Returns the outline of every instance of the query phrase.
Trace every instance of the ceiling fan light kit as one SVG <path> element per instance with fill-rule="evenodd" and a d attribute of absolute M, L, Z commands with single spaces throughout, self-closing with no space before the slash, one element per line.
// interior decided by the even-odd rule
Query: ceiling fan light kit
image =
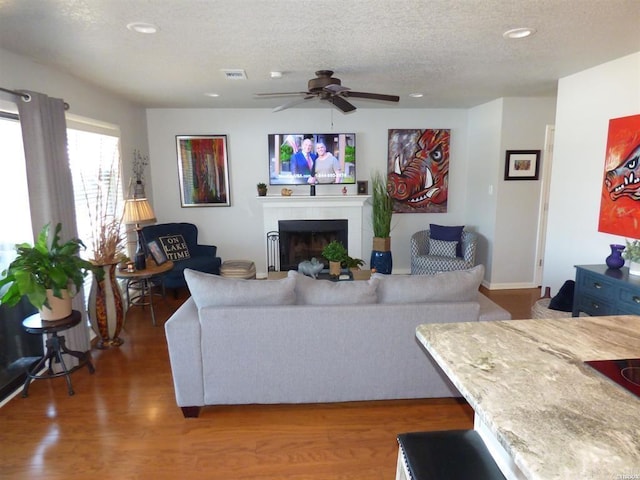
<path fill-rule="evenodd" d="M 357 98 L 382 101 L 399 102 L 399 96 L 364 92 L 354 92 L 350 88 L 342 86 L 340 78 L 333 77 L 333 71 L 329 70 L 319 70 L 315 72 L 316 78 L 313 78 L 308 81 L 308 90 L 304 92 L 261 93 L 255 95 L 265 97 L 274 96 L 303 96 L 303 98 L 294 100 L 286 103 L 275 108 L 273 112 L 281 111 L 308 100 L 317 98 L 327 101 L 343 112 L 346 113 L 356 110 L 356 107 L 347 100 L 347 98 Z"/>

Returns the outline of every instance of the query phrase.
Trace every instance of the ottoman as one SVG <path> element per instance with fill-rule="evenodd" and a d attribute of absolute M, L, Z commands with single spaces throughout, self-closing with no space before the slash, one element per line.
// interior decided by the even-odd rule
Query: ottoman
<path fill-rule="evenodd" d="M 223 277 L 247 279 L 256 279 L 256 270 L 254 262 L 247 260 L 229 260 L 223 262 L 220 271 L 220 275 Z"/>

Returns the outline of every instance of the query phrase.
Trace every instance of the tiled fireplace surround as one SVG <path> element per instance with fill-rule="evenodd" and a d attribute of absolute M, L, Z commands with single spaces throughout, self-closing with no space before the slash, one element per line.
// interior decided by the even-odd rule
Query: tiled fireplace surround
<path fill-rule="evenodd" d="M 363 258 L 362 244 L 363 216 L 365 203 L 369 200 L 370 195 L 308 196 L 279 196 L 258 197 L 262 204 L 263 210 L 264 236 L 265 240 L 269 232 L 278 231 L 278 220 L 319 220 L 346 219 L 348 223 L 348 244 L 347 248 L 350 256 L 356 258 Z M 266 243 L 265 241 L 265 258 L 267 261 Z"/>

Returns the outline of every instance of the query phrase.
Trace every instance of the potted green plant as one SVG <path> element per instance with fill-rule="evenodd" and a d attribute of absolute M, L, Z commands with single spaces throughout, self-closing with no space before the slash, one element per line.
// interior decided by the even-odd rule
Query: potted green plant
<path fill-rule="evenodd" d="M 40 232 L 34 245 L 24 243 L 16 245 L 17 255 L 6 270 L 2 272 L 3 277 L 0 281 L 0 287 L 10 285 L 0 300 L 0 304 L 15 306 L 25 295 L 31 304 L 39 310 L 43 320 L 51 320 L 65 317 L 71 314 L 71 297 L 81 289 L 87 274 L 93 272 L 99 275 L 100 271 L 90 262 L 79 257 L 78 252 L 86 247 L 82 241 L 76 238 L 61 244 L 60 233 L 62 226 L 58 222 L 50 239 L 50 224 L 45 225 Z M 59 304 L 62 299 L 61 312 L 54 308 Z M 73 291 L 69 292 L 69 287 L 74 287 Z"/>
<path fill-rule="evenodd" d="M 261 196 L 266 196 L 267 192 L 267 186 L 265 183 L 261 182 L 259 183 L 257 183 L 257 187 L 258 195 Z"/>
<path fill-rule="evenodd" d="M 390 274 L 392 265 L 390 242 L 391 221 L 393 212 L 393 200 L 390 196 L 387 189 L 387 177 L 379 172 L 375 172 L 372 177 L 372 225 L 374 237 L 373 242 L 372 254 L 370 263 L 372 268 L 381 273 Z"/>
<path fill-rule="evenodd" d="M 336 277 L 340 275 L 342 262 L 348 257 L 347 250 L 342 243 L 336 240 L 334 240 L 327 244 L 322 251 L 322 255 L 329 263 L 329 276 Z"/>
<path fill-rule="evenodd" d="M 626 246 L 622 254 L 623 258 L 629 261 L 629 273 L 632 275 L 640 275 L 640 240 L 629 241 L 625 239 Z"/>
<path fill-rule="evenodd" d="M 358 258 L 354 258 L 347 255 L 343 261 L 342 260 L 342 265 L 344 268 L 353 269 L 358 269 L 365 264 L 364 260 Z"/>

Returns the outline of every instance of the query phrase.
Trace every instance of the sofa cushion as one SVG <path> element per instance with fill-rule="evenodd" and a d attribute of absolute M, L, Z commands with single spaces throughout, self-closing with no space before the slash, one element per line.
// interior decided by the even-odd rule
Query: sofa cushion
<path fill-rule="evenodd" d="M 288 278 L 295 279 L 296 304 L 303 305 L 350 305 L 373 304 L 377 303 L 377 289 L 378 279 L 372 279 L 365 281 L 344 281 L 318 280 L 303 275 L 294 270 L 288 271 Z"/>
<path fill-rule="evenodd" d="M 295 278 L 285 278 L 278 280 L 263 281 L 222 277 L 185 268 L 184 275 L 190 292 L 198 308 L 217 306 L 260 306 L 291 305 L 295 304 Z"/>
<path fill-rule="evenodd" d="M 183 236 L 179 234 L 171 235 L 158 237 L 164 251 L 168 259 L 172 261 L 183 260 L 191 257 L 188 246 Z"/>
<path fill-rule="evenodd" d="M 372 278 L 378 278 L 379 282 L 377 290 L 379 303 L 409 303 L 477 301 L 479 287 L 484 275 L 484 265 L 479 265 L 470 269 L 438 273 L 434 275 L 388 275 L 374 274 Z"/>
<path fill-rule="evenodd" d="M 429 235 L 430 239 L 446 241 L 454 241 L 458 242 L 456 249 L 456 256 L 463 257 L 462 246 L 462 232 L 465 226 L 443 226 L 435 224 L 430 224 L 429 229 L 430 231 Z"/>
<path fill-rule="evenodd" d="M 456 248 L 459 242 L 453 241 L 447 241 L 431 239 L 429 241 L 429 255 L 434 256 L 439 256 L 451 258 L 456 258 Z"/>

